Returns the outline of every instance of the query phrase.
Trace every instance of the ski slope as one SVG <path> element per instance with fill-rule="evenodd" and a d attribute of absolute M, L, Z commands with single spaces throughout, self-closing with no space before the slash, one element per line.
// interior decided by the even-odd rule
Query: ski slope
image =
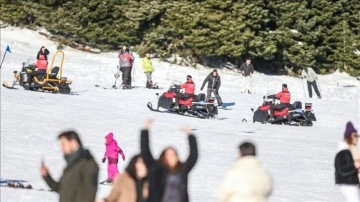
<path fill-rule="evenodd" d="M 318 77 L 323 99 L 305 97 L 301 79 L 285 76 L 269 76 L 259 73 L 254 73 L 255 94 L 241 94 L 243 79 L 240 75 L 229 70 L 218 70 L 222 80 L 220 92 L 224 102 L 233 101 L 237 103 L 231 110 L 220 110 L 217 120 L 204 120 L 187 117 L 152 112 L 147 109 L 146 104 L 149 100 L 156 105 L 156 93 L 161 93 L 165 90 L 151 90 L 143 88 L 135 88 L 131 90 L 105 90 L 94 86 L 95 84 L 111 88 L 114 82 L 114 75 L 118 63 L 117 52 L 95 54 L 83 52 L 66 47 L 63 75 L 73 81 L 71 88 L 80 95 L 64 95 L 26 91 L 21 88 L 17 90 L 1 89 L 1 178 L 27 180 L 36 188 L 47 188 L 39 173 L 39 168 L 42 157 L 56 180 L 60 177 L 65 163 L 56 138 L 61 131 L 68 129 L 74 129 L 80 133 L 84 145 L 91 150 L 100 166 L 100 181 L 106 178 L 106 164 L 100 163 L 104 152 L 104 136 L 111 131 L 126 154 L 126 162 L 119 162 L 119 170 L 123 169 L 133 155 L 139 152 L 139 131 L 144 121 L 149 117 L 155 120 L 151 133 L 151 147 L 155 156 L 159 155 L 163 148 L 173 144 L 178 150 L 182 161 L 188 156 L 188 147 L 185 135 L 179 129 L 184 126 L 191 126 L 198 139 L 199 145 L 199 161 L 191 173 L 189 180 L 189 193 L 192 202 L 207 202 L 216 201 L 214 194 L 225 172 L 238 155 L 237 147 L 241 141 L 250 140 L 256 143 L 259 157 L 264 165 L 272 174 L 274 181 L 274 190 L 270 198 L 270 202 L 344 201 L 339 190 L 334 183 L 334 172 L 333 163 L 338 142 L 342 139 L 346 121 L 351 120 L 360 131 L 359 93 L 360 82 L 344 73 L 336 72 L 332 74 Z M 318 121 L 311 127 L 278 126 L 266 124 L 252 123 L 252 114 L 249 108 L 255 108 L 262 103 L 262 96 L 269 90 L 280 91 L 282 83 L 287 83 L 292 96 L 292 101 L 312 102 Z M 31 30 L 8 27 L 1 29 L 1 58 L 8 44 L 12 52 L 7 54 L 1 70 L 1 81 L 12 81 L 12 72 L 20 69 L 22 62 L 28 59 L 34 59 L 41 46 L 45 45 L 50 51 L 50 61 L 58 45 Z M 166 89 L 173 80 L 185 81 L 185 75 L 191 74 L 196 84 L 198 93 L 203 80 L 211 70 L 202 67 L 194 68 L 175 65 L 152 59 L 155 69 L 153 80 Z M 9 202 L 20 201 L 58 201 L 57 193 L 31 190 L 17 190 L 1 187 L 0 200 Z M 134 65 L 133 77 L 135 86 L 145 86 L 146 78 L 142 71 L 140 59 L 137 55 Z M 99 186 L 97 199 L 108 195 L 111 187 Z M 342 87 L 349 84 L 356 87 Z"/>

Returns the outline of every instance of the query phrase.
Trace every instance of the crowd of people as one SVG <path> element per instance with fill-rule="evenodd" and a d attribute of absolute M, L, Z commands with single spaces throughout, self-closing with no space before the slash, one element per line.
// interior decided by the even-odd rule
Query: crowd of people
<path fill-rule="evenodd" d="M 125 161 L 125 155 L 113 137 L 113 133 L 109 133 L 105 138 L 106 151 L 102 160 L 108 159 L 108 175 L 112 188 L 108 196 L 99 200 L 95 199 L 98 186 L 99 167 L 90 152 L 82 146 L 79 135 L 74 131 L 68 131 L 61 133 L 58 137 L 61 150 L 67 163 L 59 182 L 53 179 L 47 167 L 42 163 L 40 167 L 40 174 L 51 189 L 59 194 L 59 202 L 84 201 L 111 202 L 185 202 L 190 201 L 188 179 L 189 174 L 199 160 L 197 139 L 190 128 L 186 127 L 182 129 L 188 140 L 189 148 L 189 155 L 185 162 L 181 162 L 177 150 L 171 146 L 164 148 L 158 158 L 154 157 L 150 149 L 150 129 L 153 122 L 151 119 L 145 121 L 140 133 L 140 152 L 132 157 L 124 171 L 119 172 L 117 168 L 118 153 Z M 267 201 L 273 191 L 273 179 L 269 171 L 264 167 L 256 156 L 257 150 L 254 144 L 246 141 L 239 144 L 238 158 L 228 170 L 219 186 L 215 191 L 216 200 L 223 202 L 262 202 Z M 357 145 L 359 137 L 357 131 L 350 121 L 345 126 L 344 139 L 339 144 L 337 153 L 334 160 L 335 170 L 335 181 L 347 202 L 360 202 L 359 192 L 360 178 L 360 151 Z"/>

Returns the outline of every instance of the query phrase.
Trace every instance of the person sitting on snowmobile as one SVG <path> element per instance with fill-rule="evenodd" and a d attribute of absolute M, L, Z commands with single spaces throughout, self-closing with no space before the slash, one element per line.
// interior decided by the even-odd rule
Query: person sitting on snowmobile
<path fill-rule="evenodd" d="M 30 69 L 32 70 L 26 73 L 28 73 L 28 77 L 27 84 L 30 85 L 34 78 L 36 76 L 38 80 L 42 77 L 46 75 L 47 65 L 48 67 L 48 61 L 47 57 L 49 53 L 49 50 L 44 46 L 42 46 L 37 54 L 36 58 L 37 58 L 36 64 L 36 68 L 34 69 Z"/>
<path fill-rule="evenodd" d="M 175 106 L 174 108 L 178 109 L 179 107 L 178 101 L 179 99 L 183 99 L 185 100 L 189 99 L 193 97 L 195 92 L 195 84 L 192 79 L 192 77 L 191 75 L 187 75 L 186 77 L 187 81 L 179 86 L 181 88 L 179 89 L 184 89 L 185 92 L 183 93 L 178 93 L 175 98 Z"/>
<path fill-rule="evenodd" d="M 279 99 L 281 104 L 271 105 L 270 110 L 270 116 L 269 120 L 274 120 L 274 115 L 273 117 L 274 111 L 275 110 L 282 110 L 288 107 L 289 107 L 290 103 L 291 95 L 289 91 L 288 92 L 287 84 L 282 84 L 282 91 L 274 95 L 269 95 L 268 98 L 272 98 Z"/>

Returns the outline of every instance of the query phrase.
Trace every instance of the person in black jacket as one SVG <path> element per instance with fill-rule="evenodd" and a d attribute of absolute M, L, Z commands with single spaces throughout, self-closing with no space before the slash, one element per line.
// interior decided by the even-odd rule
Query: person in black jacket
<path fill-rule="evenodd" d="M 359 136 L 356 130 L 351 122 L 347 122 L 346 129 L 344 135 L 344 141 L 339 144 L 339 151 L 336 155 L 335 160 L 335 183 L 339 185 L 342 193 L 346 199 L 346 201 L 360 201 L 359 192 L 359 181 L 360 159 L 360 154 L 359 150 L 356 146 Z"/>
<path fill-rule="evenodd" d="M 207 99 L 208 101 L 211 96 L 212 91 L 213 92 L 217 100 L 218 106 L 222 106 L 223 103 L 221 98 L 219 94 L 219 89 L 221 85 L 221 79 L 216 69 L 214 69 L 205 79 L 200 89 L 202 91 L 206 83 L 208 83 L 207 90 Z"/>
<path fill-rule="evenodd" d="M 146 120 L 144 127 L 141 131 L 141 154 L 148 170 L 149 190 L 148 202 L 189 202 L 188 189 L 188 174 L 195 165 L 198 158 L 198 151 L 196 138 L 192 133 L 189 127 L 182 130 L 187 134 L 190 147 L 190 154 L 185 162 L 181 162 L 176 151 L 173 147 L 169 147 L 163 150 L 159 159 L 155 160 L 149 148 L 149 130 L 152 120 Z"/>
<path fill-rule="evenodd" d="M 243 63 L 240 67 L 239 71 L 244 77 L 244 83 L 243 85 L 245 90 L 244 93 L 252 93 L 253 87 L 253 85 L 252 76 L 254 72 L 254 68 L 252 64 L 251 63 L 251 59 L 249 58 L 247 58 L 245 63 Z"/>

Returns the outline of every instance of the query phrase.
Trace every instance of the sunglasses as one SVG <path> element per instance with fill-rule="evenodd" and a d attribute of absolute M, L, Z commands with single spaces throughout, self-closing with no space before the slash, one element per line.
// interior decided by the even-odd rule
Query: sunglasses
<path fill-rule="evenodd" d="M 357 134 L 353 136 L 357 137 L 355 138 L 359 138 L 359 135 Z"/>

